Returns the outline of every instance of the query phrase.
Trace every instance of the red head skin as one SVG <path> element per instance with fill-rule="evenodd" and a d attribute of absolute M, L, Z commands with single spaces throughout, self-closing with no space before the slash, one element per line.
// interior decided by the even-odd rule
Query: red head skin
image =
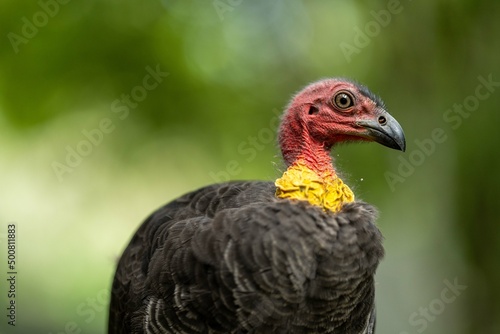
<path fill-rule="evenodd" d="M 363 134 L 365 129 L 355 124 L 358 119 L 376 118 L 377 108 L 383 108 L 382 102 L 372 95 L 367 94 L 367 90 L 356 84 L 346 80 L 338 79 L 327 79 L 309 85 L 295 96 L 284 113 L 279 133 L 279 141 L 283 156 L 288 167 L 299 160 L 309 168 L 321 175 L 330 174 L 335 174 L 330 153 L 331 147 L 337 143 L 349 141 L 364 141 L 369 140 Z M 335 101 L 335 97 L 344 92 L 354 99 L 352 106 L 342 109 Z"/>

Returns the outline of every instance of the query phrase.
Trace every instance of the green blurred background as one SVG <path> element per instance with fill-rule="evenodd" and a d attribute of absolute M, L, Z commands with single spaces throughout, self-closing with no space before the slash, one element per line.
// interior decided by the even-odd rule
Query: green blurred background
<path fill-rule="evenodd" d="M 289 0 L 143 1 L 91 0 L 83 2 L 46 0 L 25 2 L 2 0 L 0 7 L 0 143 L 1 161 L 0 220 L 2 333 L 104 333 L 109 292 L 116 261 L 140 222 L 154 209 L 181 194 L 201 186 L 227 179 L 275 179 L 283 168 L 274 138 L 277 116 L 296 90 L 322 77 L 347 76 L 364 83 L 385 100 L 389 110 L 405 128 L 408 152 L 402 153 L 374 144 L 340 146 L 332 153 L 356 195 L 380 208 L 379 225 L 385 236 L 386 256 L 377 273 L 378 333 L 500 333 L 500 221 L 498 217 L 500 179 L 495 175 L 499 168 L 498 137 L 500 94 L 500 1 L 309 1 Z M 7 226 L 10 222 L 18 225 L 17 327 L 6 325 L 7 290 L 6 286 Z"/>

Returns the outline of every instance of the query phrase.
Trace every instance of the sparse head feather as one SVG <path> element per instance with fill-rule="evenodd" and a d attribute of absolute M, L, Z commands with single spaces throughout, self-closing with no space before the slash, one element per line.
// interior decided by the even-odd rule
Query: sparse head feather
<path fill-rule="evenodd" d="M 318 81 L 307 86 L 294 96 L 285 111 L 280 129 L 280 144 L 286 161 L 290 164 L 301 154 L 309 154 L 307 150 L 315 144 L 323 146 L 328 151 L 335 143 L 344 141 L 363 140 L 355 136 L 359 128 L 355 126 L 355 118 L 372 113 L 377 108 L 383 108 L 383 102 L 365 87 L 351 80 L 340 78 L 332 78 Z M 353 105 L 343 109 L 336 104 L 335 97 L 340 93 L 345 93 Z"/>
<path fill-rule="evenodd" d="M 300 95 L 306 93 L 313 94 L 324 91 L 325 88 L 330 87 L 338 83 L 342 83 L 349 84 L 354 87 L 365 97 L 373 101 L 378 106 L 385 109 L 385 104 L 383 100 L 377 95 L 372 92 L 364 85 L 354 80 L 346 78 L 340 77 L 333 78 L 328 78 L 317 81 L 310 84 L 305 87 L 296 93 L 290 102 L 290 104 Z"/>
<path fill-rule="evenodd" d="M 357 87 L 361 94 L 373 101 L 375 102 L 378 107 L 385 109 L 386 107 L 384 101 L 377 95 L 372 92 L 364 85 L 360 83 L 353 80 L 342 78 L 338 78 L 335 80 L 340 80 L 342 81 L 349 82 Z"/>
<path fill-rule="evenodd" d="M 277 188 L 276 197 L 283 198 L 305 200 L 312 204 L 334 212 L 339 210 L 344 204 L 354 200 L 354 194 L 336 175 L 329 152 L 335 143 L 350 141 L 375 141 L 389 147 L 404 150 L 405 144 L 403 131 L 396 120 L 386 112 L 384 102 L 364 86 L 349 79 L 334 78 L 323 80 L 310 84 L 294 96 L 283 116 L 279 134 L 279 140 L 283 156 L 288 168 L 286 172 L 275 183 Z"/>

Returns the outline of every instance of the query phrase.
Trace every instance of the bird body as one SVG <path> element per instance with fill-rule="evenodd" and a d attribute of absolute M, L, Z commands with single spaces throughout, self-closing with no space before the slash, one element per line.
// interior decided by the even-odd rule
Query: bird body
<path fill-rule="evenodd" d="M 342 140 L 375 140 L 387 146 L 404 150 L 404 137 L 400 126 L 383 108 L 379 100 L 360 85 L 342 79 L 329 79 L 309 86 L 295 97 L 285 113 L 280 130 L 280 144 L 287 169 L 276 182 L 242 181 L 211 185 L 189 193 L 167 204 L 150 215 L 135 234 L 120 259 L 113 282 L 108 329 L 109 333 L 320 333 L 366 334 L 374 333 L 375 323 L 374 290 L 374 273 L 383 254 L 382 236 L 375 224 L 377 213 L 371 205 L 355 200 L 353 193 L 336 174 L 329 153 L 331 146 Z M 352 122 L 343 121 L 350 114 Z"/>

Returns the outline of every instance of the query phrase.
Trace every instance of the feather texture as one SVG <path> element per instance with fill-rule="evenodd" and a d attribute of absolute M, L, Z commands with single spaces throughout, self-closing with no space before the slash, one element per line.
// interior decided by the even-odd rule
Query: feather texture
<path fill-rule="evenodd" d="M 209 186 L 184 195 L 154 212 L 142 225 L 133 237 L 118 265 L 113 284 L 108 329 L 110 334 L 153 334 L 168 333 L 183 334 L 272 333 L 373 334 L 375 330 L 374 275 L 379 262 L 383 256 L 382 237 L 375 224 L 377 213 L 372 206 L 354 199 L 354 193 L 338 178 L 329 151 L 336 143 L 354 141 L 374 141 L 391 148 L 404 151 L 406 146 L 405 136 L 400 125 L 385 109 L 383 102 L 365 87 L 349 80 L 333 78 L 319 81 L 306 87 L 293 98 L 284 113 L 279 130 L 279 145 L 288 170 L 275 182 L 232 182 Z"/>
<path fill-rule="evenodd" d="M 273 182 L 234 182 L 209 186 L 182 196 L 153 213 L 142 225 L 134 236 L 120 260 L 113 283 L 109 322 L 109 333 L 340 333 L 347 334 L 374 333 L 374 285 L 373 276 L 383 253 L 381 234 L 374 223 L 377 215 L 374 207 L 362 202 L 347 203 L 338 213 L 327 212 L 306 202 L 276 198 Z"/>

